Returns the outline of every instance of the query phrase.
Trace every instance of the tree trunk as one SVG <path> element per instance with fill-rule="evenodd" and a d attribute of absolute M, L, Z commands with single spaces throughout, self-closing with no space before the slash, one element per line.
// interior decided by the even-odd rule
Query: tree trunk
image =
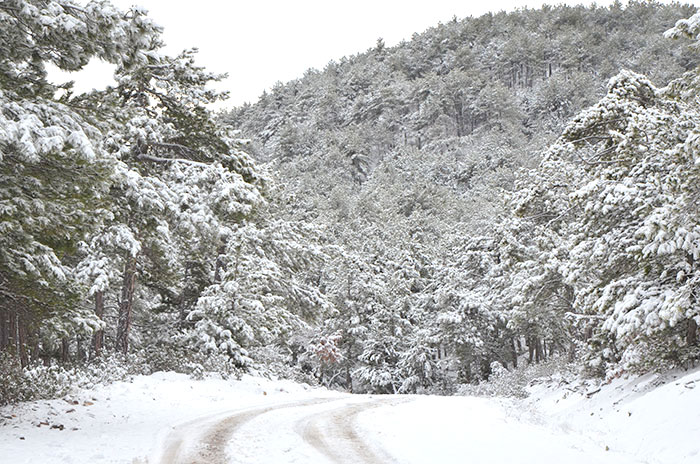
<path fill-rule="evenodd" d="M 134 295 L 136 280 L 136 261 L 134 257 L 129 256 L 125 265 L 119 310 L 117 333 L 117 350 L 124 354 L 128 354 L 128 342 L 132 318 Z"/>
<path fill-rule="evenodd" d="M 93 345 L 95 356 L 98 357 L 100 356 L 102 351 L 104 340 L 104 329 L 99 329 L 101 330 L 96 331 L 93 338 Z M 102 291 L 95 292 L 95 313 L 97 317 L 101 320 L 103 320 L 104 312 L 104 295 Z"/>
<path fill-rule="evenodd" d="M 570 342 L 569 346 L 568 355 L 568 360 L 571 364 L 575 361 L 576 355 L 576 344 L 573 339 Z"/>
<path fill-rule="evenodd" d="M 9 343 L 9 311 L 0 308 L 0 351 L 4 351 L 8 347 Z"/>
<path fill-rule="evenodd" d="M 16 356 L 18 354 L 17 333 L 17 316 L 15 312 L 9 312 L 9 317 L 7 321 L 7 345 L 8 349 L 12 355 Z"/>
<path fill-rule="evenodd" d="M 5 351 L 10 355 L 13 363 L 17 363 L 19 361 L 17 356 L 18 352 L 17 347 L 17 336 L 16 313 L 8 309 L 4 310 L 0 310 L 0 316 L 1 324 L 0 328 L 1 332 L 0 337 L 0 350 Z"/>
<path fill-rule="evenodd" d="M 30 342 L 30 359 L 34 360 L 36 361 L 41 359 L 42 358 L 41 353 L 42 355 L 40 348 L 40 343 L 37 336 L 33 336 L 31 341 Z"/>
<path fill-rule="evenodd" d="M 518 356 L 518 352 L 516 346 L 515 338 L 511 338 L 511 353 L 513 365 L 514 369 L 518 367 L 518 362 L 517 358 Z"/>
<path fill-rule="evenodd" d="M 345 375 L 346 373 L 346 377 L 347 389 L 348 387 L 350 393 L 353 393 L 353 384 L 349 366 L 346 365 L 346 370 Z"/>
<path fill-rule="evenodd" d="M 61 362 L 64 363 L 68 363 L 70 360 L 70 351 L 69 342 L 67 338 L 63 338 L 61 341 Z"/>
<path fill-rule="evenodd" d="M 226 252 L 226 248 L 225 244 L 223 244 L 217 248 L 217 257 L 215 262 L 215 266 L 214 283 L 220 283 L 222 280 L 222 275 L 226 270 L 226 266 L 224 256 Z"/>
<path fill-rule="evenodd" d="M 542 340 L 538 338 L 536 340 L 536 362 L 539 363 L 545 360 L 545 356 L 543 351 L 543 347 Z"/>
<path fill-rule="evenodd" d="M 27 347 L 27 332 L 26 321 L 18 316 L 17 317 L 17 348 L 19 355 L 21 367 L 24 368 L 29 365 L 29 357 Z"/>
<path fill-rule="evenodd" d="M 694 346 L 697 342 L 697 336 L 698 326 L 694 319 L 690 318 L 688 321 L 688 325 L 687 329 L 686 340 L 688 346 Z"/>

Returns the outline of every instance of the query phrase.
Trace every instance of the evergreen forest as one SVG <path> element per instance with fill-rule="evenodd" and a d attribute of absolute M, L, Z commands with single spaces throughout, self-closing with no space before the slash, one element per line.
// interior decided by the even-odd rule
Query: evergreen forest
<path fill-rule="evenodd" d="M 308 71 L 296 80 L 275 85 L 254 103 L 215 112 L 210 105 L 227 97 L 210 86 L 223 77 L 198 66 L 194 48 L 171 57 L 163 53 L 162 28 L 140 7 L 121 11 L 106 1 L 2 0 L 0 4 L 0 369 L 0 404 L 54 395 L 66 384 L 107 380 L 125 373 L 171 370 L 197 375 L 213 372 L 226 376 L 253 371 L 360 393 L 458 393 L 531 366 L 548 365 L 603 379 L 697 365 L 700 358 L 700 16 L 690 4 L 632 1 L 606 6 L 547 6 L 450 20 L 391 47 L 380 38 L 373 48 Z M 116 65 L 116 86 L 83 94 L 48 78 L 47 65 L 77 72 L 95 58 Z"/>

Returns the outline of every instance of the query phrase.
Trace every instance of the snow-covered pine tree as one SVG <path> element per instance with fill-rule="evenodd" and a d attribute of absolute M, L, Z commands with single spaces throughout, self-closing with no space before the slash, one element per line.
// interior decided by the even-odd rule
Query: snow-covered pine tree
<path fill-rule="evenodd" d="M 594 340 L 593 365 L 609 373 L 633 369 L 647 370 L 664 366 L 677 365 L 698 357 L 697 338 L 698 309 L 696 295 L 699 280 L 700 222 L 695 206 L 698 198 L 698 163 L 694 145 L 700 121 L 700 112 L 694 98 L 684 98 L 682 90 L 692 74 L 664 89 L 656 88 L 647 78 L 625 70 L 610 81 L 607 95 L 597 104 L 581 113 L 569 123 L 560 140 L 547 155 L 544 165 L 548 172 L 571 171 L 574 164 L 581 175 L 577 182 L 568 186 L 569 202 L 580 211 L 565 272 L 567 281 L 575 290 L 574 308 L 577 312 L 596 315 L 604 319 Z"/>
<path fill-rule="evenodd" d="M 230 356 L 236 366 L 242 367 L 251 364 L 250 352 L 264 348 L 285 354 L 290 352 L 289 346 L 293 335 L 309 328 L 309 323 L 317 324 L 330 309 L 330 303 L 318 287 L 320 266 L 326 259 L 326 253 L 318 243 L 318 231 L 312 227 L 258 215 L 257 220 L 234 226 L 227 238 L 226 247 L 219 256 L 220 262 L 217 279 L 204 289 L 196 304 L 186 316 L 190 326 L 186 333 L 186 339 L 194 348 L 207 353 L 219 353 Z"/>
<path fill-rule="evenodd" d="M 107 113 L 111 116 L 105 125 L 106 144 L 120 161 L 112 190 L 113 218 L 103 232 L 109 235 L 114 227 L 127 229 L 136 242 L 121 250 L 111 261 L 120 267 L 119 293 L 113 295 L 119 306 L 115 345 L 123 352 L 128 351 L 130 327 L 137 295 L 137 277 L 144 287 L 140 300 L 145 309 L 158 310 L 171 330 L 165 332 L 172 336 L 176 327 L 182 325 L 205 287 L 212 284 L 220 254 L 233 227 L 252 211 L 253 207 L 262 203 L 261 189 L 264 181 L 232 131 L 220 125 L 206 105 L 225 97 L 206 86 L 222 77 L 208 72 L 194 63 L 194 51 L 186 51 L 176 57 L 161 56 L 158 52 L 159 43 L 154 43 L 145 65 L 117 70 L 118 86 L 99 94 L 84 97 L 84 104 L 92 104 L 102 117 Z M 145 303 L 155 296 L 156 305 Z M 96 257 L 92 255 L 87 258 L 88 263 Z"/>
<path fill-rule="evenodd" d="M 78 243 L 108 215 L 107 195 L 116 160 L 104 149 L 101 132 L 89 121 L 82 109 L 54 98 L 56 88 L 47 81 L 45 66 L 50 63 L 66 71 L 79 70 L 95 57 L 127 69 L 146 62 L 142 44 L 157 36 L 159 29 L 137 8 L 122 13 L 103 1 L 81 6 L 71 1 L 6 0 L 0 3 L 0 39 L 3 45 L 0 55 L 0 240 L 0 347 L 17 354 L 25 366 L 28 360 L 27 346 L 41 347 L 37 336 L 50 318 L 54 335 L 62 337 L 99 328 L 101 322 L 76 306 L 79 289 L 70 270 Z"/>

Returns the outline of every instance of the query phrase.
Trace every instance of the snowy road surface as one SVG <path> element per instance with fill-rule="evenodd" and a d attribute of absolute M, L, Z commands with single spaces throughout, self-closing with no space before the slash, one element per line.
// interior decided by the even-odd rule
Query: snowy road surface
<path fill-rule="evenodd" d="M 390 463 L 394 460 L 370 440 L 357 433 L 355 421 L 360 413 L 377 407 L 401 403 L 404 398 L 360 396 L 339 398 L 319 398 L 243 410 L 227 414 L 198 419 L 175 427 L 165 440 L 159 464 L 199 464 L 317 462 L 369 464 Z"/>
<path fill-rule="evenodd" d="M 357 396 L 313 399 L 249 409 L 190 422 L 175 428 L 165 441 L 159 464 L 274 464 L 297 463 L 369 464 L 412 463 L 465 463 L 466 456 L 480 463 L 549 462 L 620 464 L 641 462 L 605 448 L 604 443 L 518 420 L 499 402 L 482 398 L 410 397 Z"/>
<path fill-rule="evenodd" d="M 71 394 L 61 399 L 25 403 L 0 409 L 0 463 L 27 464 L 154 464 L 195 463 L 278 464 L 431 464 L 496 463 L 581 464 L 697 464 L 700 459 L 700 368 L 661 379 L 656 374 L 629 380 L 619 379 L 600 387 L 593 396 L 574 392 L 565 384 L 544 383 L 532 388 L 528 400 L 467 397 L 349 395 L 285 381 L 246 376 L 239 380 L 208 379 L 197 381 L 180 374 L 159 373 Z"/>

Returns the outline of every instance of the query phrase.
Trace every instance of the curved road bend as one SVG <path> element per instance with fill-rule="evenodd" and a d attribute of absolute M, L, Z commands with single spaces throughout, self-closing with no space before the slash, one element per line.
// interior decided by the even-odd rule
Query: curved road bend
<path fill-rule="evenodd" d="M 364 440 L 361 435 L 357 433 L 356 417 L 362 412 L 373 408 L 395 404 L 406 400 L 394 398 L 377 398 L 361 403 L 347 404 L 341 407 L 328 411 L 321 412 L 297 422 L 297 431 L 305 441 L 326 457 L 331 462 L 337 464 L 385 464 L 394 463 L 395 459 L 381 449 Z"/>
<path fill-rule="evenodd" d="M 226 451 L 229 443 L 241 427 L 256 418 L 290 408 L 298 408 L 292 427 L 297 434 L 331 463 L 338 464 L 385 464 L 395 462 L 388 454 L 363 440 L 356 430 L 355 421 L 357 415 L 366 410 L 405 401 L 397 398 L 369 398 L 362 403 L 351 402 L 329 410 L 307 412 L 304 407 L 346 400 L 348 398 L 326 398 L 314 399 L 241 411 L 215 421 L 210 417 L 189 422 L 178 427 L 167 437 L 164 451 L 160 459 L 160 464 L 225 464 L 229 463 Z M 188 437 L 198 434 L 204 426 L 206 430 L 191 447 Z M 272 435 L 279 432 L 279 428 L 268 429 L 264 430 Z M 290 424 L 283 419 L 279 426 L 289 428 Z M 285 464 L 280 461 L 269 464 Z"/>

